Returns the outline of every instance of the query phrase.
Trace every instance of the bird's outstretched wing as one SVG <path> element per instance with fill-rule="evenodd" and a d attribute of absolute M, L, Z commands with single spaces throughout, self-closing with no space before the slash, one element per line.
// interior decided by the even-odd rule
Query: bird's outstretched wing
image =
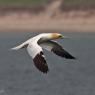
<path fill-rule="evenodd" d="M 46 73 L 48 72 L 48 66 L 45 59 L 42 48 L 37 44 L 29 44 L 27 48 L 27 50 L 29 54 L 33 59 L 34 63 L 38 70 L 39 69 L 41 72 Z"/>
<path fill-rule="evenodd" d="M 65 50 L 61 47 L 63 46 L 61 46 L 55 41 L 49 41 L 51 40 L 47 41 L 39 44 L 43 47 L 41 48 L 43 48 L 54 53 L 59 56 L 63 57 L 67 59 L 75 59 L 75 57 L 73 56 Z"/>

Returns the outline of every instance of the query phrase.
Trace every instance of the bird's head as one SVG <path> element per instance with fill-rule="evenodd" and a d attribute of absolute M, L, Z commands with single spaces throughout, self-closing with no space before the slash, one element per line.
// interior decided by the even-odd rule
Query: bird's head
<path fill-rule="evenodd" d="M 61 35 L 63 34 L 57 33 L 52 33 L 51 36 L 52 39 L 61 39 L 59 38 L 63 39 L 61 38 L 66 38 L 68 37 Z"/>
<path fill-rule="evenodd" d="M 42 37 L 40 41 L 48 40 L 61 39 L 66 38 L 68 37 L 61 35 L 63 34 L 57 33 L 44 33 L 40 35 L 42 36 Z"/>

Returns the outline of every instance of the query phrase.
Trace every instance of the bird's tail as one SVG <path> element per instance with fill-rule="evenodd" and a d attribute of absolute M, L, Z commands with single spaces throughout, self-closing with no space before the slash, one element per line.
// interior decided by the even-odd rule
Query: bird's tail
<path fill-rule="evenodd" d="M 29 45 L 25 43 L 23 43 L 15 47 L 11 48 L 11 50 L 18 50 L 24 48 L 25 48 Z"/>

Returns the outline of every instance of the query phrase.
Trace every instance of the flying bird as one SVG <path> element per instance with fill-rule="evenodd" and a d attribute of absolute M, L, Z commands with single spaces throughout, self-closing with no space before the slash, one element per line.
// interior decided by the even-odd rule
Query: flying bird
<path fill-rule="evenodd" d="M 64 38 L 66 37 L 61 34 L 57 33 L 43 33 L 38 35 L 34 37 L 33 37 L 21 44 L 11 49 L 13 50 L 17 50 L 21 49 L 26 48 L 29 54 L 32 58 L 34 62 L 34 64 L 37 68 L 38 70 L 44 73 L 47 73 L 49 70 L 46 60 L 45 55 L 44 57 L 43 49 L 45 49 L 61 57 L 63 57 L 67 59 L 75 59 L 75 57 L 73 56 L 65 50 L 64 51 L 63 47 L 56 41 L 53 40 L 58 39 Z"/>

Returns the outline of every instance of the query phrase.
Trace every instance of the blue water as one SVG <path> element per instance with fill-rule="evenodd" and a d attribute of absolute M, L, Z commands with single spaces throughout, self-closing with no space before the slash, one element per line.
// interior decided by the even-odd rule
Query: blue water
<path fill-rule="evenodd" d="M 30 32 L 13 32 L 15 33 L 9 32 L 1 32 L 0 35 L 0 95 L 95 95 L 95 33 L 67 33 L 63 32 L 62 34 L 67 36 L 69 37 L 68 39 L 64 39 L 58 40 L 59 42 L 64 48 L 66 50 L 78 59 L 76 60 L 67 60 L 59 57 L 47 51 L 44 51 L 47 61 L 49 67 L 49 71 L 48 74 L 44 74 L 38 71 L 35 67 L 32 60 L 25 50 L 25 49 L 17 51 L 12 51 L 9 49 L 23 42 L 32 36 L 33 36 L 40 33 Z"/>

